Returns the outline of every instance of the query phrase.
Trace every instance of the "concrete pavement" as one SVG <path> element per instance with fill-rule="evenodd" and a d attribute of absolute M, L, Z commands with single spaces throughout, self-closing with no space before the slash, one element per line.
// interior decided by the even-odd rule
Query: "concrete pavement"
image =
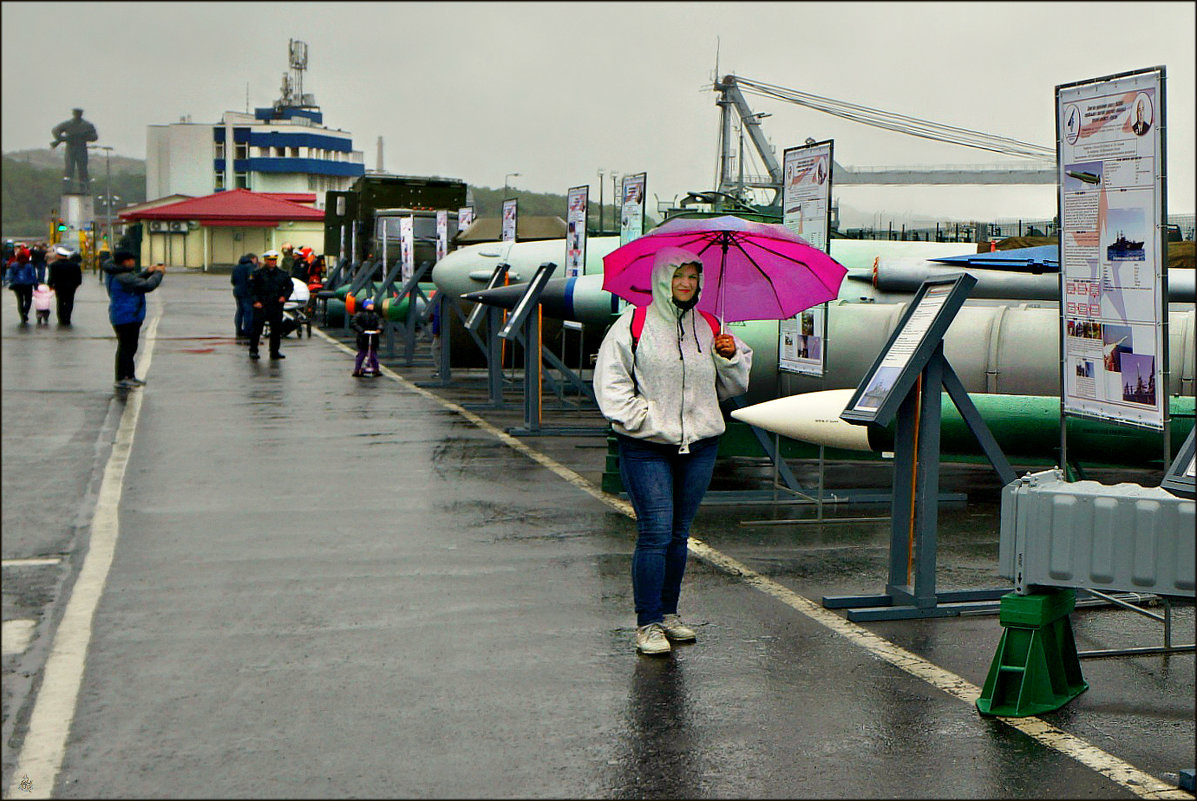
<path fill-rule="evenodd" d="M 780 515 L 771 507 L 703 506 L 693 532 L 713 553 L 690 562 L 682 613 L 697 624 L 699 642 L 663 660 L 635 656 L 629 572 L 634 523 L 596 489 L 606 450 L 601 438 L 538 437 L 519 440 L 540 462 L 455 410 L 453 404 L 485 397 L 477 385 L 419 393 L 405 379 L 427 378 L 428 368 L 401 368 L 377 380 L 351 378 L 352 357 L 326 337 L 284 341 L 285 362 L 252 361 L 231 337 L 233 304 L 226 275 L 170 274 L 151 299 L 152 359 L 121 487 L 114 555 L 87 634 L 86 659 L 57 776 L 30 775 L 31 792 L 66 797 L 1136 797 L 1165 797 L 1176 769 L 1193 766 L 1193 656 L 1086 661 L 1090 690 L 1046 721 L 1110 758 L 1083 761 L 1077 749 L 978 715 L 968 702 L 884 658 L 900 648 L 964 683 L 981 684 L 1001 631 L 994 617 L 976 617 L 838 627 L 803 606 L 803 599 L 881 589 L 888 524 L 743 527 L 741 521 Z M 89 547 L 98 492 L 129 397 L 111 388 L 114 344 L 101 291 L 91 278 L 82 291 L 74 329 L 21 330 L 7 292 L 0 313 L 3 353 L 4 618 L 38 621 L 29 649 L 4 657 L 4 789 L 20 786 L 33 708 L 65 691 L 41 678 Z M 948 467 L 944 477 L 976 502 L 941 514 L 941 582 L 946 587 L 992 586 L 996 579 L 996 490 L 981 470 Z M 1074 617 L 1080 647 L 1152 643 L 1159 631 L 1118 611 L 1086 609 Z M 762 478 L 759 463 L 726 463 L 714 489 L 747 487 Z M 833 469 L 828 481 L 886 480 L 884 465 Z M 478 413 L 499 429 L 519 422 L 518 391 L 508 411 Z M 1192 606 L 1181 608 L 1178 638 L 1192 638 Z M 592 412 L 570 412 L 553 422 L 598 419 Z M 864 632 L 881 636 L 880 651 L 864 647 Z M 878 514 L 876 507 L 829 514 Z"/>

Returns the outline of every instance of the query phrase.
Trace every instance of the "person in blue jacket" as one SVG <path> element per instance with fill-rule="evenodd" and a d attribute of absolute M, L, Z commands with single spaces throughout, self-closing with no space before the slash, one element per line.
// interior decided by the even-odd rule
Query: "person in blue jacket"
<path fill-rule="evenodd" d="M 38 282 L 35 268 L 31 261 L 30 251 L 22 247 L 17 252 L 15 260 L 10 265 L 8 275 L 8 285 L 16 297 L 22 325 L 27 325 L 29 313 L 32 303 L 33 288 Z"/>
<path fill-rule="evenodd" d="M 250 275 L 258 267 L 258 256 L 253 253 L 247 253 L 241 257 L 238 263 L 233 269 L 230 281 L 233 288 L 233 294 L 236 302 L 235 323 L 236 338 L 247 343 L 252 333 L 253 315 L 253 300 L 250 288 Z"/>
<path fill-rule="evenodd" d="M 138 347 L 140 329 L 146 313 L 146 294 L 159 286 L 164 276 L 165 266 L 160 263 L 141 271 L 135 270 L 136 256 L 130 251 L 118 249 L 113 255 L 113 259 L 103 265 L 109 299 L 109 320 L 117 336 L 118 342 L 115 360 L 115 387 L 129 389 L 144 386 L 145 382 L 134 375 L 134 357 Z"/>

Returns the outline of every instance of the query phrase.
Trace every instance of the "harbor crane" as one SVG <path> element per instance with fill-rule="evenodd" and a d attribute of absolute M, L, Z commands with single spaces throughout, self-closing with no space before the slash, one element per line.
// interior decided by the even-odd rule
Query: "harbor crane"
<path fill-rule="evenodd" d="M 884 129 L 958 145 L 1016 156 L 1039 162 L 1042 166 L 1015 167 L 1003 165 L 989 167 L 895 168 L 876 167 L 848 168 L 833 162 L 834 185 L 989 184 L 1053 184 L 1057 181 L 1054 149 L 1012 139 L 928 121 L 810 94 L 729 74 L 714 84 L 721 115 L 719 192 L 738 196 L 748 189 L 772 190 L 775 194 L 768 206 L 777 209 L 781 207 L 782 168 L 761 127 L 761 114 L 753 113 L 744 93 L 774 98 Z M 743 175 L 742 152 L 739 157 L 734 153 L 733 114 L 738 115 L 740 126 L 740 148 L 745 134 L 767 170 L 767 175 Z M 741 162 L 738 176 L 733 168 L 738 157 Z"/>

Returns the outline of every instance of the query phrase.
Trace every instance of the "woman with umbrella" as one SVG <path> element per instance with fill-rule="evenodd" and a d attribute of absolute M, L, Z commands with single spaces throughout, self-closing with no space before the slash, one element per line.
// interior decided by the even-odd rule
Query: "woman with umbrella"
<path fill-rule="evenodd" d="M 598 353 L 593 382 L 598 405 L 617 433 L 621 478 L 637 515 L 638 536 L 632 562 L 633 593 L 637 618 L 636 649 L 643 654 L 669 654 L 671 641 L 694 642 L 696 634 L 677 614 L 681 583 L 687 561 L 689 528 L 711 479 L 720 435 L 726 429 L 719 401 L 747 391 L 752 350 L 736 336 L 717 332 L 713 316 L 695 309 L 702 291 L 702 260 L 692 251 L 667 245 L 652 253 L 651 300 L 646 309 L 629 308 L 608 330 Z"/>

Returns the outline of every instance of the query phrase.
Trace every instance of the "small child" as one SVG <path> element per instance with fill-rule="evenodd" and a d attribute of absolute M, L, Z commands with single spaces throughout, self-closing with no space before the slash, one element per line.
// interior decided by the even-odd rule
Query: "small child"
<path fill-rule="evenodd" d="M 43 283 L 39 283 L 33 291 L 32 295 L 33 299 L 33 305 L 36 312 L 36 325 L 49 325 L 49 319 L 50 311 L 53 306 L 55 297 L 54 292 L 49 286 Z"/>
<path fill-rule="evenodd" d="M 372 299 L 366 299 L 362 304 L 362 310 L 354 314 L 351 320 L 351 326 L 357 333 L 356 343 L 358 348 L 353 376 L 360 377 L 364 374 L 362 368 L 364 360 L 366 363 L 367 371 L 376 377 L 380 375 L 380 370 L 377 355 L 378 340 L 381 328 L 381 321 L 379 316 L 374 310 L 374 303 Z"/>

